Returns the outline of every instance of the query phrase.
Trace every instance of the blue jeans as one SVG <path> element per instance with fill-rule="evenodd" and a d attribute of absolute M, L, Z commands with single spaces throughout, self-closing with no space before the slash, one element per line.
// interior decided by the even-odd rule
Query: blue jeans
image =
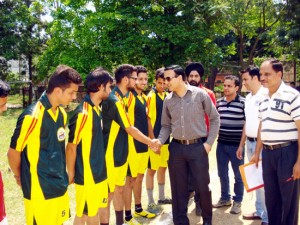
<path fill-rule="evenodd" d="M 230 189 L 229 179 L 229 175 L 228 174 L 229 170 L 228 166 L 230 161 L 234 174 L 235 178 L 234 189 L 235 197 L 234 195 L 232 199 L 236 202 L 242 203 L 243 197 L 244 187 L 239 169 L 239 166 L 244 164 L 244 156 L 242 160 L 239 160 L 236 155 L 236 152 L 238 148 L 237 146 L 229 145 L 221 143 L 218 143 L 216 152 L 217 158 L 218 171 L 218 175 L 220 179 L 221 187 L 221 200 L 227 201 L 231 200 Z"/>
<path fill-rule="evenodd" d="M 256 200 L 255 204 L 256 210 L 256 214 L 258 215 L 262 218 L 262 222 L 264 222 L 268 223 L 268 218 L 267 211 L 265 203 L 265 192 L 264 188 L 260 188 L 255 191 L 256 193 Z M 250 142 L 248 139 L 247 142 L 247 151 L 246 151 L 249 162 L 255 152 L 256 142 L 257 141 Z"/>

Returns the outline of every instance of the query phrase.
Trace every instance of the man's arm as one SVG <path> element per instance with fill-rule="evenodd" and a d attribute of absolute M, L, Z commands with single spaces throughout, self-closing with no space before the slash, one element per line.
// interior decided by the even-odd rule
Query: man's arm
<path fill-rule="evenodd" d="M 246 125 L 245 123 L 244 125 L 241 138 L 239 146 L 236 153 L 237 158 L 241 160 L 243 159 L 243 152 L 246 139 L 245 129 Z"/>
<path fill-rule="evenodd" d="M 298 135 L 298 155 L 297 160 L 293 168 L 293 175 L 292 175 L 294 180 L 299 179 L 300 179 L 300 120 L 296 120 L 298 121 L 295 121 L 296 127 L 297 125 Z"/>
<path fill-rule="evenodd" d="M 21 186 L 20 174 L 21 174 L 20 168 L 21 166 L 21 152 L 18 151 L 14 149 L 10 148 L 9 149 L 7 153 L 8 161 L 8 162 L 11 169 L 13 173 L 15 178 L 18 185 Z"/>
<path fill-rule="evenodd" d="M 250 161 L 256 163 L 256 166 L 258 166 L 258 162 L 259 162 L 260 155 L 263 145 L 262 141 L 261 140 L 261 130 L 262 122 L 259 123 L 259 124 L 257 136 L 257 141 L 256 145 L 255 152 Z"/>
<path fill-rule="evenodd" d="M 148 127 L 148 133 L 150 138 L 153 139 L 155 138 L 152 126 L 151 121 L 149 117 L 147 117 Z"/>
<path fill-rule="evenodd" d="M 126 128 L 125 127 L 125 131 L 135 139 L 137 139 L 136 140 L 148 145 L 154 152 L 159 154 L 160 150 L 160 145 L 155 140 L 151 140 L 150 138 L 146 136 L 136 128 L 134 126 L 130 126 Z"/>
<path fill-rule="evenodd" d="M 75 170 L 75 165 L 77 153 L 77 145 L 72 143 L 68 143 L 66 149 L 66 163 L 68 175 L 69 180 L 69 184 L 75 183 L 74 182 Z"/>

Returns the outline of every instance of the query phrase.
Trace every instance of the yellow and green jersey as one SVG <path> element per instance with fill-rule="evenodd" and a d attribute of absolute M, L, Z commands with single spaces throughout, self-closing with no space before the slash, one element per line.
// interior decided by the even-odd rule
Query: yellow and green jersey
<path fill-rule="evenodd" d="M 103 134 L 102 133 L 102 129 L 101 112 L 99 106 L 95 106 L 91 100 L 89 95 L 86 95 L 83 100 L 83 101 L 75 110 L 73 115 L 70 120 L 69 125 L 69 143 L 77 144 L 77 153 L 75 167 L 75 172 L 74 183 L 82 185 L 91 184 L 95 184 L 101 182 L 107 178 L 105 155 Z"/>
<path fill-rule="evenodd" d="M 148 136 L 148 130 L 147 111 L 147 96 L 143 94 L 142 95 L 138 95 L 138 93 L 134 90 L 127 94 L 127 95 L 128 117 L 132 125 L 142 132 L 145 136 Z M 133 139 L 134 146 L 137 153 L 147 152 L 149 147 L 145 144 L 136 140 L 131 136 L 129 136 L 129 139 Z"/>
<path fill-rule="evenodd" d="M 107 155 L 112 155 L 114 162 L 114 167 L 119 167 L 123 165 L 127 162 L 128 152 L 128 135 L 125 129 L 131 126 L 131 125 L 127 116 L 127 107 L 125 97 L 117 86 L 111 91 L 111 92 L 107 100 L 104 101 L 102 105 L 103 127 L 104 142 Z"/>
<path fill-rule="evenodd" d="M 163 106 L 163 102 L 167 94 L 167 92 L 159 93 L 154 87 L 149 93 L 147 97 L 147 104 L 148 112 L 148 116 L 150 119 L 154 134 L 155 138 L 157 138 L 161 129 L 161 118 Z M 169 142 L 169 140 L 168 140 L 163 144 L 168 144 Z"/>
<path fill-rule="evenodd" d="M 17 123 L 14 133 L 11 139 L 10 147 L 20 152 L 21 152 L 21 177 L 22 189 L 24 197 L 29 200 L 39 198 L 49 199 L 63 196 L 67 190 L 68 184 L 68 177 L 66 171 L 65 143 L 66 133 L 65 131 L 67 116 L 63 108 L 57 107 L 55 115 L 51 109 L 52 106 L 46 94 L 44 92 L 40 99 L 34 104 L 28 107 L 19 117 Z"/>

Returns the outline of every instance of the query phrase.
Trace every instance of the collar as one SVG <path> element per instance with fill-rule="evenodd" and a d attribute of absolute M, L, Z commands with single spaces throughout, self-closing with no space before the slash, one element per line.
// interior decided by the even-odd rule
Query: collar
<path fill-rule="evenodd" d="M 114 92 L 118 93 L 118 95 L 122 98 L 126 97 L 122 94 L 122 93 L 120 89 L 116 86 L 115 86 L 112 91 L 112 93 L 116 93 Z"/>
<path fill-rule="evenodd" d="M 89 94 L 87 94 L 85 95 L 83 100 L 87 102 L 93 107 L 94 107 L 94 105 L 91 99 Z"/>
<path fill-rule="evenodd" d="M 277 90 L 272 96 L 275 96 L 283 94 L 285 89 L 286 89 L 287 86 L 282 80 L 281 83 L 278 89 Z M 269 96 L 269 89 L 267 89 L 267 90 L 264 94 L 267 96 Z"/>
<path fill-rule="evenodd" d="M 45 108 L 47 110 L 51 108 L 52 108 L 52 106 L 46 93 L 46 91 L 44 91 L 41 96 L 39 100 L 43 105 Z"/>

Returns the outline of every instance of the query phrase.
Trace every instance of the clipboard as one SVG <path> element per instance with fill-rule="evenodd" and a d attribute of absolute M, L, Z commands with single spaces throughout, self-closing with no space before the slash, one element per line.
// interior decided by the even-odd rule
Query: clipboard
<path fill-rule="evenodd" d="M 256 167 L 256 164 L 252 162 L 239 166 L 239 168 L 244 185 L 247 192 L 250 192 L 260 188 L 264 187 L 264 184 L 262 174 L 262 161 L 260 160 L 258 164 L 258 167 Z"/>

